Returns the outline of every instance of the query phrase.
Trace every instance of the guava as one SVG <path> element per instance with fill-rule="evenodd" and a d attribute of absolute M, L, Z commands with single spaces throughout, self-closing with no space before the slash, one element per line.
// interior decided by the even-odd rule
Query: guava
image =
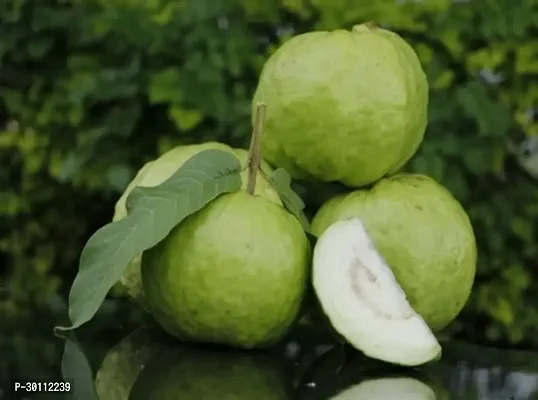
<path fill-rule="evenodd" d="M 139 328 L 127 336 L 109 351 L 102 362 L 96 374 L 95 383 L 96 392 L 100 400 L 128 400 L 131 389 L 137 377 L 152 357 L 153 357 L 165 348 L 161 335 L 151 329 L 143 328 Z"/>
<path fill-rule="evenodd" d="M 439 358 L 441 353 L 441 346 L 421 316 L 413 310 L 390 268 L 375 248 L 360 219 L 354 218 L 333 223 L 319 238 L 314 248 L 313 269 L 313 285 L 323 310 L 327 316 L 333 329 L 348 342 L 369 357 L 402 365 L 417 366 Z"/>
<path fill-rule="evenodd" d="M 243 165 L 247 162 L 248 152 L 243 149 L 235 149 L 218 142 L 206 142 L 208 143 L 178 146 L 168 151 L 155 160 L 149 162 L 144 165 L 129 184 L 115 205 L 115 212 L 112 221 L 117 221 L 126 217 L 127 213 L 126 204 L 127 197 L 135 187 L 152 187 L 161 184 L 173 175 L 183 163 L 201 151 L 212 149 L 225 151 L 234 154 Z M 140 256 L 136 256 L 127 267 L 119 282 L 119 286 L 123 288 L 131 298 L 135 299 L 141 306 L 147 310 L 147 303 L 142 288 L 140 272 Z M 282 203 L 276 191 L 262 174 L 258 174 L 255 194 L 262 196 L 278 204 Z M 262 159 L 261 170 L 268 174 L 272 172 L 271 167 Z M 247 176 L 246 170 L 240 174 L 243 181 L 243 188 L 246 188 Z"/>
<path fill-rule="evenodd" d="M 293 399 L 289 380 L 277 360 L 271 359 L 265 354 L 259 354 L 234 351 L 234 352 L 211 349 L 203 349 L 198 346 L 188 348 L 178 348 L 162 353 L 151 361 L 138 378 L 133 388 L 131 400 L 165 400 L 169 399 L 198 400 L 281 400 Z"/>
<path fill-rule="evenodd" d="M 167 332 L 183 340 L 227 345 L 248 349 L 267 346 L 277 342 L 286 334 L 298 316 L 307 285 L 311 256 L 310 244 L 300 222 L 281 206 L 261 196 L 253 196 L 244 190 L 220 196 L 176 226 L 165 239 L 142 254 L 142 277 L 143 289 L 152 314 Z"/>
<path fill-rule="evenodd" d="M 351 30 L 319 31 L 304 33 L 289 39 L 270 56 L 263 67 L 252 103 L 253 110 L 259 102 L 267 105 L 263 150 L 264 157 L 273 166 L 285 168 L 296 179 L 318 179 L 322 181 L 337 181 L 353 188 L 365 186 L 400 170 L 415 153 L 423 139 L 427 125 L 428 83 L 420 62 L 413 48 L 396 33 L 368 24 L 355 25 Z"/>
<path fill-rule="evenodd" d="M 446 188 L 428 176 L 417 174 L 399 174 L 381 180 L 371 187 L 335 197 L 322 206 L 312 221 L 312 231 L 319 238 L 314 250 L 313 279 L 319 301 L 331 322 L 337 322 L 336 330 L 358 338 L 364 336 L 363 346 L 372 346 L 379 338 L 368 339 L 368 324 L 377 324 L 378 335 L 394 335 L 403 340 L 404 333 L 416 328 L 407 325 L 395 331 L 387 331 L 387 327 L 395 327 L 394 317 L 417 319 L 418 313 L 434 333 L 443 329 L 458 316 L 470 296 L 476 271 L 477 256 L 476 241 L 470 219 L 462 206 Z M 334 277 L 330 276 L 331 267 Z"/>

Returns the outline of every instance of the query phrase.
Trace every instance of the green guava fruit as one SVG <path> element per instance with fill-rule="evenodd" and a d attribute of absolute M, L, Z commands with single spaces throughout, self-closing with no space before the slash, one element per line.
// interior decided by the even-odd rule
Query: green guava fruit
<path fill-rule="evenodd" d="M 406 365 L 416 365 L 439 358 L 440 348 L 431 331 L 439 331 L 455 319 L 469 298 L 475 277 L 477 257 L 475 236 L 469 218 L 460 204 L 448 190 L 429 177 L 417 174 L 400 174 L 379 181 L 370 189 L 357 190 L 346 195 L 337 196 L 323 205 L 312 221 L 312 232 L 319 237 L 313 252 L 313 283 L 319 301 L 332 326 L 354 346 L 373 358 Z"/>
<path fill-rule="evenodd" d="M 243 348 L 263 347 L 278 341 L 285 335 L 298 316 L 307 285 L 310 259 L 310 244 L 300 222 L 282 207 L 260 196 L 252 196 L 244 190 L 222 195 L 175 227 L 165 239 L 142 254 L 142 277 L 143 289 L 152 314 L 168 333 L 184 340 L 231 345 Z"/>
<path fill-rule="evenodd" d="M 151 361 L 138 378 L 133 388 L 131 400 L 236 400 L 282 400 L 293 399 L 289 380 L 278 360 L 273 359 L 264 354 L 259 354 L 213 350 L 193 347 L 189 348 L 178 348 L 162 353 Z"/>
<path fill-rule="evenodd" d="M 178 146 L 163 154 L 158 158 L 145 164 L 138 172 L 134 178 L 129 184 L 115 205 L 115 212 L 112 221 L 117 221 L 126 217 L 127 213 L 126 204 L 127 197 L 136 186 L 153 187 L 162 183 L 172 176 L 185 161 L 202 151 L 212 149 L 225 151 L 234 154 L 243 165 L 247 162 L 248 152 L 243 149 L 234 149 L 224 144 L 217 142 L 206 142 L 208 143 Z M 140 256 L 136 256 L 127 267 L 119 282 L 119 286 L 123 288 L 131 298 L 135 299 L 141 306 L 147 310 L 147 303 L 142 288 L 140 272 Z M 255 194 L 262 196 L 278 204 L 282 203 L 277 193 L 262 175 L 258 174 Z M 266 162 L 262 161 L 261 168 L 265 173 L 269 174 L 273 171 Z M 244 190 L 246 187 L 248 170 L 241 173 Z"/>
<path fill-rule="evenodd" d="M 262 70 L 252 103 L 253 111 L 260 102 L 267 106 L 263 144 L 263 155 L 274 166 L 285 168 L 296 179 L 318 179 L 324 181 L 338 181 L 350 187 L 361 187 L 400 170 L 415 153 L 423 139 L 427 123 L 428 83 L 418 58 L 411 46 L 395 33 L 369 24 L 356 25 L 352 30 L 316 31 L 298 35 L 285 42 L 267 61 Z"/>
<path fill-rule="evenodd" d="M 102 362 L 96 374 L 95 383 L 96 392 L 100 400 L 128 400 L 131 389 L 136 379 L 149 360 L 166 347 L 162 337 L 159 333 L 147 328 L 139 328 L 131 333 L 109 351 Z"/>

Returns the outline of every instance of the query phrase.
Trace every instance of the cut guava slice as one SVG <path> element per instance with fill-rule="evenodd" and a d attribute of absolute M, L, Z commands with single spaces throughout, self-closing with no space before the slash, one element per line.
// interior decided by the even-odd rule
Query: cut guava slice
<path fill-rule="evenodd" d="M 385 378 L 371 379 L 362 382 L 347 389 L 332 397 L 330 400 L 434 400 L 437 398 L 433 389 L 424 383 L 416 379 L 407 377 L 389 377 Z"/>
<path fill-rule="evenodd" d="M 322 308 L 335 331 L 354 347 L 370 357 L 391 363 L 409 366 L 420 365 L 439 358 L 441 354 L 441 346 L 424 320 L 411 306 L 390 268 L 375 247 L 360 218 L 356 217 L 335 222 L 320 236 L 314 248 L 313 263 L 313 285 Z"/>

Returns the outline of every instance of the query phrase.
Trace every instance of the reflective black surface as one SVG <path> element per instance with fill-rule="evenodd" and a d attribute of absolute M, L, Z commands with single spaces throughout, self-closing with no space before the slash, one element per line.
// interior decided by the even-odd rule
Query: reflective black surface
<path fill-rule="evenodd" d="M 284 344 L 262 351 L 246 352 L 219 347 L 184 344 L 172 339 L 153 327 L 145 327 L 129 332 L 117 339 L 108 334 L 85 334 L 83 340 L 73 334 L 62 338 L 36 331 L 34 343 L 37 347 L 26 352 L 14 348 L 5 350 L 4 360 L 11 359 L 11 365 L 3 370 L 1 399 L 159 400 L 178 399 L 252 400 L 277 399 L 317 400 L 328 399 L 346 400 L 433 399 L 512 400 L 538 399 L 538 353 L 501 350 L 453 342 L 443 343 L 443 360 L 415 369 L 392 366 L 366 358 L 347 346 L 337 343 L 329 336 L 305 327 L 298 327 Z M 61 394 L 58 384 L 54 393 L 43 393 L 53 387 L 37 387 L 42 393 L 29 393 L 21 389 L 14 393 L 16 380 L 37 381 L 45 378 L 50 382 L 64 379 L 71 384 L 71 393 Z M 54 359 L 46 368 L 43 363 L 43 349 Z"/>

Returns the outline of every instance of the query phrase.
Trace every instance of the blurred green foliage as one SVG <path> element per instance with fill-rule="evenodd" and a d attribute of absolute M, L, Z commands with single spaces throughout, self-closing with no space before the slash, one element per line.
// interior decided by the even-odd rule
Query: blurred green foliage
<path fill-rule="evenodd" d="M 176 144 L 216 140 L 245 148 L 250 134 L 250 100 L 261 68 L 268 55 L 291 35 L 315 29 L 349 28 L 356 23 L 372 20 L 401 34 L 417 50 L 429 78 L 431 93 L 428 134 L 421 148 L 406 169 L 429 174 L 447 186 L 469 211 L 479 243 L 479 271 L 473 297 L 449 333 L 472 340 L 538 347 L 538 286 L 532 284 L 538 277 L 538 173 L 530 168 L 529 138 L 537 135 L 538 71 L 538 1 L 520 0 L 516 6 L 509 0 L 425 1 L 278 0 L 273 2 L 258 0 L 5 0 L 0 3 L 0 117 L 4 127 L 0 139 L 0 311 L 5 327 L 42 309 L 63 309 L 62 299 L 74 277 L 81 248 L 92 233 L 111 219 L 115 200 L 141 165 Z M 302 189 L 311 210 L 316 208 L 330 189 Z"/>

